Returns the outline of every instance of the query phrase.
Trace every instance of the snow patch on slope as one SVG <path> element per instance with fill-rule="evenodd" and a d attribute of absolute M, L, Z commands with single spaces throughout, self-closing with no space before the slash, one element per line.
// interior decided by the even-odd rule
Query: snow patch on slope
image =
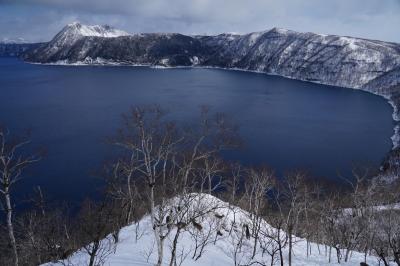
<path fill-rule="evenodd" d="M 352 50 L 354 50 L 358 48 L 358 45 L 356 43 L 356 39 L 347 37 L 341 37 L 339 38 L 341 42 L 345 45 L 346 45 Z"/>

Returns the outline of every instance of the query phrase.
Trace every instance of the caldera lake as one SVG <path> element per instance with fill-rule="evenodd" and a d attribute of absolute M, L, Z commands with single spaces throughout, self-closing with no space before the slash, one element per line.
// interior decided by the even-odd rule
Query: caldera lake
<path fill-rule="evenodd" d="M 31 129 L 31 147 L 45 147 L 47 154 L 42 160 L 28 169 L 18 186 L 18 198 L 25 198 L 39 184 L 49 199 L 79 202 L 85 197 L 97 196 L 100 181 L 95 173 L 101 168 L 103 162 L 112 158 L 115 148 L 106 141 L 107 137 L 113 136 L 121 125 L 121 115 L 129 111 L 130 107 L 157 104 L 166 109 L 177 123 L 195 122 L 200 116 L 200 106 L 209 105 L 212 112 L 223 112 L 239 126 L 239 133 L 245 143 L 242 149 L 224 154 L 228 160 L 236 160 L 247 165 L 267 165 L 279 175 L 291 170 L 304 169 L 317 178 L 336 180 L 338 176 L 349 177 L 353 168 L 357 166 L 366 166 L 376 170 L 391 149 L 394 124 L 392 117 L 392 108 L 384 98 L 363 91 L 316 84 L 263 74 L 225 70 L 192 68 L 158 69 L 146 67 L 114 66 L 58 66 L 28 64 L 14 58 L 0 58 L 0 123 L 8 128 L 12 135 L 18 135 L 26 129 Z"/>

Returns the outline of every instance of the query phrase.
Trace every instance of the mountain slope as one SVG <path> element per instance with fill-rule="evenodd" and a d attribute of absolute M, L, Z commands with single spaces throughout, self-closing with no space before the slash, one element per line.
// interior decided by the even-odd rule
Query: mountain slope
<path fill-rule="evenodd" d="M 181 261 L 183 265 L 270 265 L 272 257 L 267 253 L 276 248 L 273 243 L 263 243 L 266 248 L 263 253 L 261 248 L 257 249 L 256 255 L 253 259 L 252 253 L 254 245 L 254 237 L 245 237 L 244 226 L 250 226 L 252 217 L 249 213 L 207 194 L 198 194 L 188 209 L 213 210 L 196 221 L 202 226 L 201 230 L 192 225 L 187 226 L 181 233 L 178 239 L 176 252 L 178 266 Z M 103 247 L 101 260 L 106 265 L 120 266 L 131 265 L 154 265 L 157 258 L 157 249 L 155 245 L 152 226 L 149 215 L 137 223 L 127 226 L 122 229 L 119 236 L 119 244 L 111 244 L 111 236 L 103 240 Z M 332 262 L 328 264 L 328 256 L 325 252 L 323 246 L 319 247 L 315 243 L 311 243 L 311 254 L 306 256 L 307 245 L 304 239 L 296 238 L 294 242 L 293 259 L 293 265 L 357 265 L 364 260 L 364 255 L 353 251 L 349 262 L 335 263 L 336 257 L 332 254 Z M 69 258 L 59 263 L 49 263 L 45 265 L 86 265 L 89 259 L 83 248 Z M 164 265 L 168 265 L 170 261 L 172 243 L 176 232 L 176 228 L 171 231 L 164 246 L 165 250 Z M 271 236 L 284 235 L 282 231 L 275 229 L 264 221 L 261 221 L 261 231 Z M 368 265 L 378 265 L 377 257 L 367 256 Z M 286 246 L 283 251 L 284 265 L 287 265 L 288 250 Z M 279 265 L 278 253 L 274 255 L 274 265 Z M 177 203 L 177 198 L 170 202 L 172 210 Z M 207 243 L 203 246 L 199 243 Z M 240 241 L 240 248 L 237 247 Z"/>
<path fill-rule="evenodd" d="M 266 32 L 254 33 L 236 37 L 224 44 L 224 60 L 228 61 L 231 67 L 281 75 L 297 79 L 313 81 L 336 86 L 355 88 L 360 88 L 377 77 L 400 66 L 400 45 L 398 44 L 329 35 L 322 35 L 311 33 L 300 33 L 276 28 Z M 214 57 L 208 61 L 212 64 L 219 64 Z M 215 42 L 212 37 L 208 42 Z"/>

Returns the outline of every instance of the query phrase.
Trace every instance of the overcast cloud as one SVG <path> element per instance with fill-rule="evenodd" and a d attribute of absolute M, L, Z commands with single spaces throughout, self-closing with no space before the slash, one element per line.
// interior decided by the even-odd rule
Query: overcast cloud
<path fill-rule="evenodd" d="M 344 35 L 400 42 L 400 0 L 247 0 L 76 0 L 0 0 L 0 39 L 22 37 L 30 41 L 47 41 L 66 24 L 75 21 L 90 24 L 108 24 L 129 32 L 178 32 L 188 34 L 215 34 L 223 32 L 234 32 L 243 33 L 264 30 L 274 27 L 286 28 L 299 31 L 310 31 L 320 33 Z"/>

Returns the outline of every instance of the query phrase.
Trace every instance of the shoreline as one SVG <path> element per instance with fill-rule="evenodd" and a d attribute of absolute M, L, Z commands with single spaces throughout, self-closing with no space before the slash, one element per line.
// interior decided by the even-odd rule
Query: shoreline
<path fill-rule="evenodd" d="M 392 151 L 396 149 L 400 146 L 400 116 L 398 113 L 398 108 L 393 101 L 390 96 L 378 93 L 361 88 L 346 87 L 322 82 L 296 78 L 275 73 L 270 73 L 262 71 L 242 69 L 234 67 L 230 68 L 210 66 L 195 65 L 189 66 L 167 66 L 163 65 L 143 64 L 135 64 L 127 62 L 123 62 L 108 60 L 100 58 L 95 59 L 97 60 L 80 61 L 73 63 L 69 63 L 68 60 L 64 60 L 50 63 L 42 63 L 32 62 L 21 60 L 26 63 L 38 65 L 61 66 L 71 67 L 78 66 L 93 66 L 128 67 L 144 67 L 158 69 L 197 69 L 217 69 L 231 71 L 237 71 L 254 73 L 281 77 L 289 79 L 318 84 L 337 87 L 350 89 L 355 90 L 359 90 L 376 95 L 382 97 L 389 103 L 393 110 L 392 115 L 392 119 L 395 124 L 393 129 L 394 133 L 390 138 L 392 142 Z"/>

